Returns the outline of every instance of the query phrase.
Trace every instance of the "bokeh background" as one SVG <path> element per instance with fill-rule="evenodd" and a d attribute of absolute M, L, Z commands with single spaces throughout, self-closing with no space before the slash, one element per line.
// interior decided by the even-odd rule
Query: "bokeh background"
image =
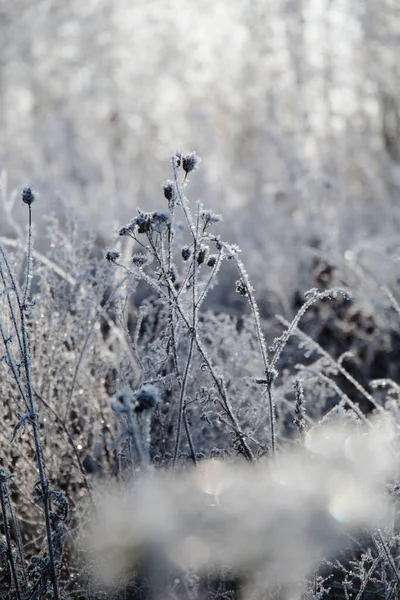
<path fill-rule="evenodd" d="M 355 278 L 372 287 L 395 281 L 399 224 L 400 158 L 399 68 L 400 6 L 397 0 L 128 0 L 71 0 L 62 3 L 55 0 L 0 0 L 0 167 L 8 175 L 2 177 L 3 201 L 23 185 L 33 185 L 42 195 L 35 215 L 39 239 L 43 216 L 58 209 L 63 197 L 80 210 L 99 235 L 99 244 L 109 244 L 119 226 L 134 216 L 136 208 L 153 209 L 164 205 L 160 184 L 169 176 L 168 158 L 176 150 L 196 150 L 202 158 L 201 169 L 191 176 L 187 195 L 224 215 L 224 232 L 242 247 L 244 261 L 266 304 L 264 310 L 289 309 L 296 294 L 314 285 L 316 264 L 334 265 L 351 285 Z M 0 233 L 14 235 L 7 210 L 2 210 Z M 20 209 L 16 203 L 12 211 L 20 223 Z"/>

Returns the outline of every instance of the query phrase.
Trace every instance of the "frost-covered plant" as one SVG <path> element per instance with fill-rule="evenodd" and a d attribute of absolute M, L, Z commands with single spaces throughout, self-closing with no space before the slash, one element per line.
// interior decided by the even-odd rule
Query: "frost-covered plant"
<path fill-rule="evenodd" d="M 98 243 L 68 207 L 63 227 L 52 217 L 48 218 L 49 252 L 44 253 L 33 246 L 32 212 L 36 195 L 30 187 L 23 190 L 22 200 L 29 213 L 27 250 L 21 243 L 21 227 L 12 224 L 17 237 L 0 238 L 0 402 L 1 434 L 0 506 L 3 524 L 0 541 L 0 592 L 6 600 L 59 597 L 83 593 L 97 600 L 104 597 L 164 598 L 166 591 L 173 598 L 231 597 L 236 598 L 291 597 L 301 589 L 304 599 L 324 598 L 333 590 L 360 598 L 367 590 L 390 598 L 398 589 L 397 554 L 399 539 L 396 512 L 398 489 L 396 469 L 385 479 L 397 445 L 400 420 L 398 383 L 386 377 L 371 383 L 357 378 L 353 368 L 358 343 L 367 344 L 379 321 L 375 314 L 372 321 L 340 286 L 328 266 L 319 273 L 318 288 L 311 289 L 299 303 L 291 320 L 279 318 L 279 326 L 260 317 L 260 298 L 241 259 L 240 249 L 222 236 L 219 214 L 186 196 L 186 189 L 200 160 L 196 153 L 176 153 L 171 158 L 172 177 L 163 184 L 164 205 L 157 210 L 142 210 L 120 230 L 115 245 L 102 257 L 97 254 Z M 90 514 L 95 521 L 99 498 L 113 481 L 121 500 L 129 496 L 129 511 L 113 500 L 95 532 L 98 553 L 89 556 L 117 585 L 112 589 L 96 586 L 79 550 L 84 523 Z M 241 312 L 234 316 L 210 309 L 218 295 L 223 298 L 236 294 Z M 335 348 L 334 327 L 351 328 L 353 347 Z M 383 433 L 388 414 L 392 424 L 389 455 Z M 398 314 L 395 290 L 386 294 Z M 393 320 L 386 315 L 378 323 L 392 327 Z M 327 347 L 321 342 L 323 328 L 328 329 Z M 116 526 L 111 535 L 103 533 L 111 522 Z M 380 523 L 381 507 L 388 520 Z M 331 423 L 340 421 L 339 432 Z M 135 538 L 127 522 L 135 526 Z"/>
<path fill-rule="evenodd" d="M 75 507 L 78 501 L 92 498 L 88 473 L 106 468 L 106 461 L 113 462 L 105 441 L 113 426 L 103 381 L 111 368 L 110 359 L 112 351 L 93 343 L 102 336 L 101 329 L 107 301 L 108 274 L 102 261 L 90 255 L 93 241 L 70 212 L 65 233 L 61 231 L 54 220 L 49 220 L 50 257 L 42 255 L 33 249 L 32 213 L 37 195 L 30 187 L 22 190 L 22 200 L 29 210 L 28 239 L 25 259 L 19 245 L 20 240 L 11 239 L 0 240 L 0 381 L 1 449 L 1 507 L 6 536 L 8 561 L 12 575 L 12 582 L 1 581 L 1 593 L 3 598 L 40 598 L 51 592 L 54 599 L 63 597 L 66 558 L 64 544 L 75 527 L 76 511 L 68 522 L 68 507 Z M 111 326 L 109 344 L 113 343 Z"/>
<path fill-rule="evenodd" d="M 192 460 L 196 464 L 197 453 L 206 449 L 204 442 L 197 448 L 190 430 L 196 431 L 200 419 L 225 425 L 233 434 L 237 450 L 250 460 L 259 448 L 275 453 L 275 409 L 271 391 L 274 377 L 270 363 L 253 288 L 239 256 L 239 248 L 222 240 L 212 229 L 222 218 L 198 202 L 193 207 L 185 194 L 187 175 L 197 167 L 199 159 L 195 152 L 184 155 L 178 152 L 171 159 L 173 179 L 165 182 L 163 189 L 169 209 L 147 213 L 139 209 L 138 216 L 119 229 L 119 236 L 131 238 L 143 251 L 132 255 L 129 267 L 119 261 L 120 253 L 115 250 L 108 251 L 106 257 L 110 263 L 121 267 L 133 278 L 147 284 L 155 293 L 161 327 L 157 332 L 162 339 L 154 340 L 154 345 L 158 344 L 158 361 L 153 355 L 150 363 L 139 357 L 140 349 L 135 348 L 142 371 L 136 386 L 144 385 L 141 380 L 157 381 L 166 391 L 165 382 L 172 378 L 179 388 L 173 392 L 169 389 L 171 409 L 176 412 L 174 430 L 173 465 L 179 458 L 183 429 Z M 257 442 L 252 434 L 258 423 L 248 414 L 245 428 L 238 415 L 244 406 L 237 385 L 227 381 L 226 365 L 220 365 L 214 349 L 217 344 L 218 330 L 223 326 L 221 320 L 213 334 L 209 324 L 213 317 L 202 312 L 204 301 L 216 284 L 219 272 L 225 260 L 230 260 L 236 265 L 240 278 L 236 285 L 238 293 L 248 298 L 253 320 L 253 326 L 261 357 L 261 367 L 254 362 L 251 367 L 260 369 L 259 389 L 265 388 L 264 392 L 252 390 L 252 403 L 266 406 L 269 422 L 269 441 L 264 436 Z M 145 335 L 144 306 L 137 324 L 136 344 Z M 189 427 L 188 412 L 194 422 Z M 184 178 L 180 179 L 180 167 L 184 172 Z M 242 375 L 238 371 L 236 380 Z M 227 340 L 229 332 L 224 331 Z M 258 418 L 262 418 L 258 410 Z"/>
<path fill-rule="evenodd" d="M 37 197 L 30 187 L 22 190 L 22 201 L 28 206 L 29 216 L 25 279 L 22 288 L 18 283 L 4 248 L 0 244 L 0 275 L 2 286 L 3 305 L 8 309 L 8 316 L 0 318 L 0 334 L 4 353 L 2 358 L 10 371 L 19 394 L 18 404 L 21 412 L 17 414 L 18 420 L 15 424 L 11 444 L 20 430 L 28 425 L 32 432 L 34 453 L 38 477 L 35 488 L 43 508 L 47 546 L 47 556 L 43 557 L 41 579 L 49 578 L 55 599 L 59 600 L 58 575 L 56 569 L 56 557 L 60 550 L 60 536 L 58 536 L 58 544 L 54 543 L 58 516 L 60 525 L 65 520 L 66 502 L 61 493 L 51 487 L 46 470 L 39 428 L 39 416 L 32 377 L 31 364 L 31 349 L 28 328 L 28 321 L 31 304 L 32 252 L 32 206 Z M 62 516 L 57 515 L 56 509 L 51 509 L 54 498 L 59 498 L 65 504 Z M 8 494 L 2 483 L 2 509 L 4 522 L 7 523 L 6 498 Z M 18 598 L 22 598 L 16 569 L 13 561 L 11 561 L 15 587 Z M 10 541 L 7 534 L 8 554 L 12 556 Z M 20 569 L 25 568 L 22 563 Z M 3 308 L 2 315 L 6 314 Z M 8 523 L 5 530 L 8 531 Z"/>

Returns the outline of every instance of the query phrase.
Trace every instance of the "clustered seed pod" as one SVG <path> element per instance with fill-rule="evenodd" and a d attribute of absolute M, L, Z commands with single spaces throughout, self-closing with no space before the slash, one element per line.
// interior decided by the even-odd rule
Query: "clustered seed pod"
<path fill-rule="evenodd" d="M 151 225 L 155 228 L 154 229 L 160 233 L 166 226 L 170 225 L 171 220 L 171 216 L 169 211 L 155 211 L 149 215 L 151 221 Z"/>
<path fill-rule="evenodd" d="M 186 261 L 190 258 L 191 254 L 191 252 L 190 248 L 186 246 L 186 247 L 183 248 L 181 252 L 183 260 Z"/>
<path fill-rule="evenodd" d="M 118 233 L 120 237 L 121 236 L 131 235 L 135 232 L 134 231 L 135 226 L 133 221 L 131 221 L 131 222 L 125 225 L 120 228 Z"/>
<path fill-rule="evenodd" d="M 146 213 L 138 209 L 139 215 L 136 217 L 129 223 L 123 226 L 119 230 L 119 235 L 124 236 L 129 235 L 130 237 L 134 237 L 135 233 L 140 234 L 148 233 L 153 230 L 160 232 L 167 226 L 170 225 L 171 219 L 171 215 L 169 211 L 155 211 L 150 213 Z"/>
<path fill-rule="evenodd" d="M 148 232 L 151 228 L 151 216 L 145 213 L 140 213 L 138 217 L 136 217 L 133 221 L 134 225 L 136 226 L 139 234 Z"/>
<path fill-rule="evenodd" d="M 211 255 L 208 260 L 207 262 L 207 266 L 212 268 L 213 267 L 215 266 L 217 260 L 217 256 L 215 255 Z"/>
<path fill-rule="evenodd" d="M 186 173 L 187 174 L 192 171 L 197 167 L 201 160 L 198 156 L 195 151 L 192 152 L 187 154 L 182 157 L 182 165 L 183 169 Z"/>
<path fill-rule="evenodd" d="M 201 218 L 204 222 L 206 226 L 219 222 L 222 220 L 222 216 L 213 212 L 209 210 L 203 210 L 201 213 Z"/>
<path fill-rule="evenodd" d="M 141 253 L 134 253 L 132 257 L 132 262 L 133 266 L 135 266 L 139 268 L 144 266 L 148 264 L 149 260 L 149 256 L 145 254 Z"/>
<path fill-rule="evenodd" d="M 111 263 L 115 263 L 120 257 L 120 253 L 117 251 L 108 250 L 105 256 L 105 257 L 107 261 Z"/>
<path fill-rule="evenodd" d="M 31 187 L 24 187 L 22 191 L 22 201 L 29 206 L 33 204 L 33 203 L 36 199 L 36 195 L 34 191 Z"/>
<path fill-rule="evenodd" d="M 236 281 L 236 292 L 240 294 L 242 296 L 247 296 L 248 292 L 247 286 L 246 285 L 242 279 Z"/>

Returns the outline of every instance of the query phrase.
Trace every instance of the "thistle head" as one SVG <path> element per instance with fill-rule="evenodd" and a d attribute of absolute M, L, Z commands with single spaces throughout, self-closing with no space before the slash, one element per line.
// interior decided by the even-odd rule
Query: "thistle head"
<path fill-rule="evenodd" d="M 201 160 L 199 156 L 197 155 L 195 151 L 194 151 L 182 156 L 182 167 L 186 174 L 186 175 L 192 171 L 196 168 L 197 168 Z"/>
<path fill-rule="evenodd" d="M 37 196 L 34 191 L 31 187 L 24 187 L 22 191 L 22 201 L 30 207 L 37 198 Z"/>

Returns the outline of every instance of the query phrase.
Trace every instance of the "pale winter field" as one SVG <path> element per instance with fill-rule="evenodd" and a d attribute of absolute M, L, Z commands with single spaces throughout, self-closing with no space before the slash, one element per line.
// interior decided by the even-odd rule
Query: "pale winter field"
<path fill-rule="evenodd" d="M 180 0 L 50 1 L 0 1 L 0 597 L 6 600 L 208 600 L 290 600 L 400 598 L 399 466 L 400 416 L 400 320 L 399 265 L 400 127 L 399 72 L 400 8 L 395 0 Z"/>

